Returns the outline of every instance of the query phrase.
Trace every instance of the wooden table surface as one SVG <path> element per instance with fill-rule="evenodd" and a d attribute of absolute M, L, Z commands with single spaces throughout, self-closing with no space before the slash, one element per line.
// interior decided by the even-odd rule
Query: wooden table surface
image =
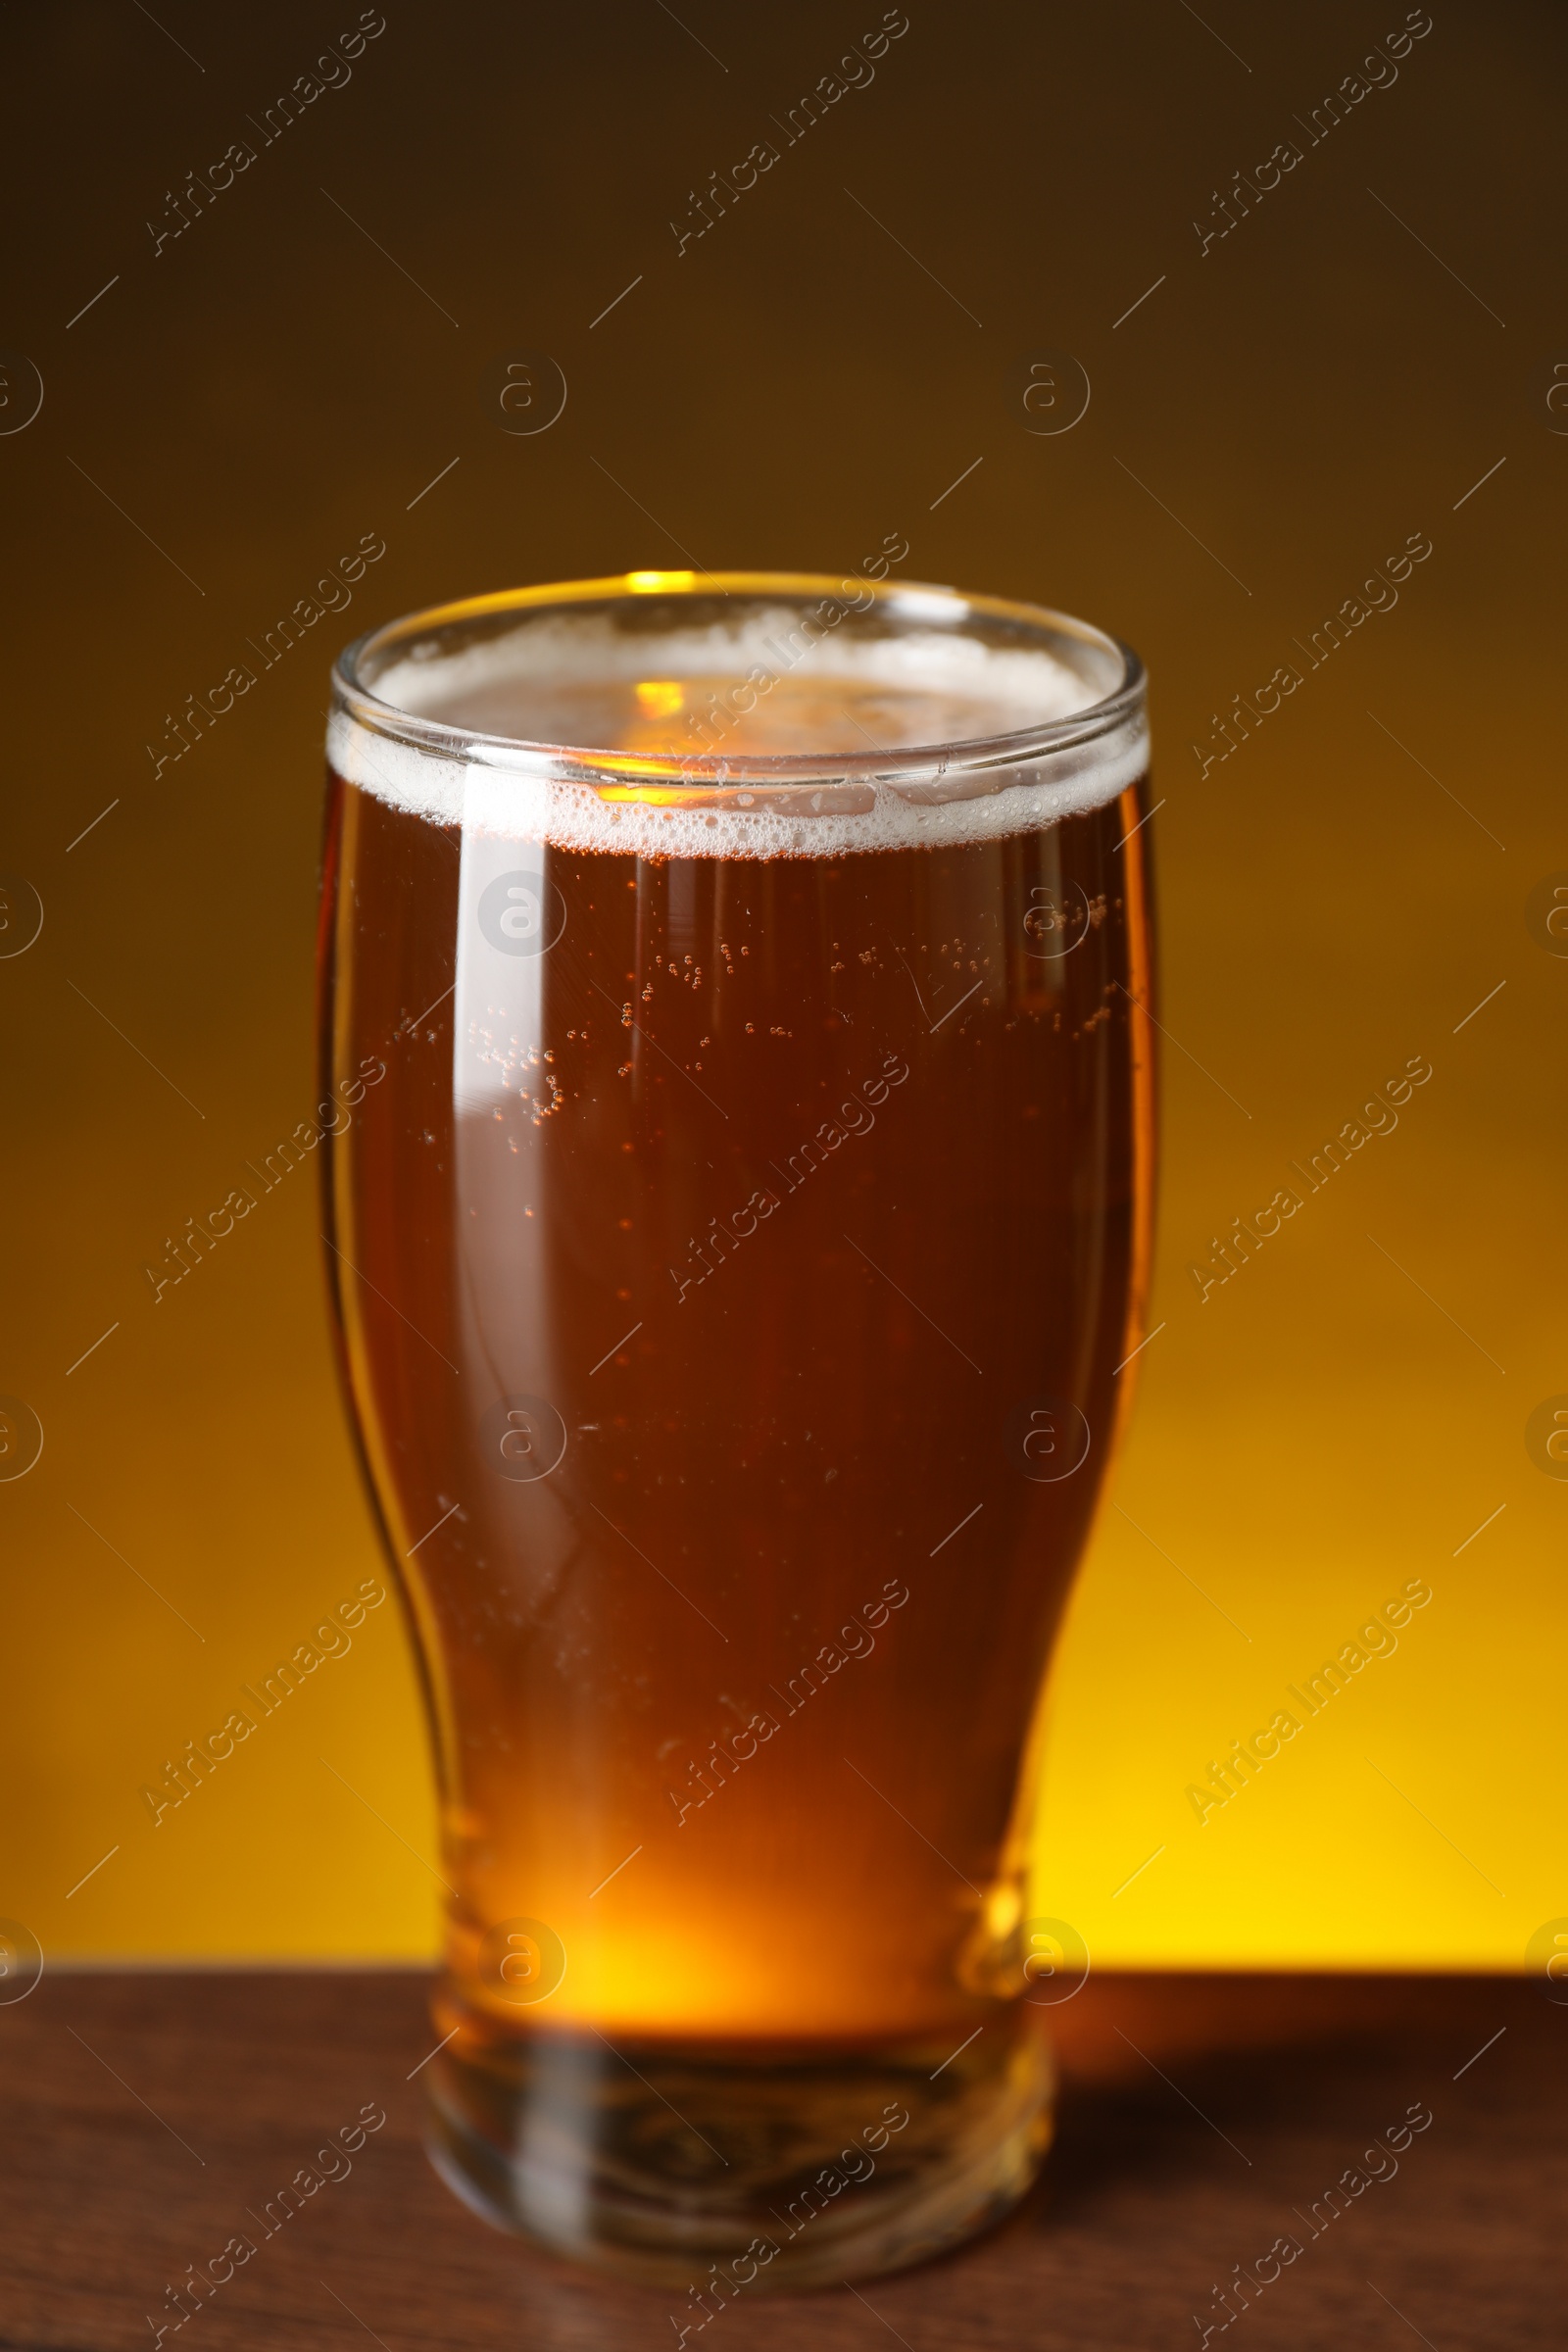
<path fill-rule="evenodd" d="M 1197 2346 L 1211 2322 L 1214 2344 L 1442 2352 L 1560 2352 L 1568 2338 L 1564 2224 L 1568 2010 L 1516 1979 L 1098 1975 L 1054 2015 L 1065 2077 L 1058 2138 L 1040 2189 L 1004 2229 L 959 2254 L 860 2289 L 734 2302 L 686 2342 L 710 2352 L 851 2351 L 971 2352 Z M 419 1976 L 360 1972 L 48 1974 L 25 2000 L 0 2006 L 4 2094 L 0 2351 L 146 2347 L 166 2320 L 165 2352 L 270 2352 L 281 2342 L 338 2352 L 374 2338 L 387 2352 L 502 2344 L 521 2352 L 663 2352 L 686 2298 L 603 2283 L 492 2231 L 438 2183 L 420 2151 L 417 2063 L 432 2044 Z M 248 2219 L 365 2106 L 388 2118 L 335 2180 L 267 2240 Z M 245 2230 L 257 2253 L 175 2332 L 166 2289 Z M 1250 2272 L 1283 2235 L 1301 2248 L 1223 2331 L 1214 2286 Z M 1396 2155 L 1385 2136 L 1413 2110 L 1433 2119 Z"/>

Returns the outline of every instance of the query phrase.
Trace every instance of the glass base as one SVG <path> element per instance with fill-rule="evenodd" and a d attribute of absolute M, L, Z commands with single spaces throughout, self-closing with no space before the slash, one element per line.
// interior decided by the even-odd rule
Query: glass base
<path fill-rule="evenodd" d="M 442 2003 L 441 2023 L 463 2020 L 456 2038 L 430 2065 L 428 2153 L 445 2181 L 484 2219 L 580 2262 L 685 2296 L 676 2319 L 697 2325 L 742 2292 L 827 2285 L 902 2268 L 950 2247 L 1002 2219 L 1030 2187 L 1050 2140 L 1054 2066 L 1035 2012 L 1002 2009 L 958 2055 L 936 2044 L 796 2052 L 606 2041 L 594 2034 L 498 2039 L 494 2025 Z"/>

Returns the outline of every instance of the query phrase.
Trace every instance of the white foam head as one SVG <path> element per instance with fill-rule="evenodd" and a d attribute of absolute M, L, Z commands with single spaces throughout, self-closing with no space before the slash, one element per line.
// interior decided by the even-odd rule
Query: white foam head
<path fill-rule="evenodd" d="M 746 574 L 732 599 L 662 595 L 657 614 L 616 581 L 560 592 L 567 601 L 490 599 L 396 624 L 350 651 L 337 679 L 327 749 L 335 770 L 357 788 L 431 822 L 576 851 L 711 858 L 819 857 L 906 846 L 945 846 L 1032 830 L 1109 801 L 1148 767 L 1148 738 L 1137 660 L 1097 633 L 1032 609 L 964 598 L 952 590 L 843 583 L 865 603 L 846 603 L 829 582 L 779 581 L 771 595 Z"/>

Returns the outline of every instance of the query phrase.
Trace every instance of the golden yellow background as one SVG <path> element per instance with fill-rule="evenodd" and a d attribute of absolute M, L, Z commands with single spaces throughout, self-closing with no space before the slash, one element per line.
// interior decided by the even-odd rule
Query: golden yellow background
<path fill-rule="evenodd" d="M 1109 1964 L 1519 1965 L 1532 1931 L 1567 1910 L 1560 1739 L 1567 1491 L 1526 1453 L 1529 1413 L 1568 1385 L 1561 1248 L 1562 1006 L 1568 968 L 1527 926 L 1531 888 L 1568 863 L 1560 770 L 1561 518 L 1568 455 L 1545 400 L 1561 310 L 1546 235 L 1559 141 L 1534 62 L 1555 20 L 1530 7 L 1446 13 L 1313 145 L 1311 112 L 1404 17 L 1333 3 L 1286 24 L 1241 10 L 928 8 L 793 146 L 776 123 L 881 14 L 817 5 L 744 21 L 699 2 L 571 22 L 498 6 L 401 14 L 268 146 L 246 128 L 321 50 L 318 11 L 202 24 L 68 5 L 11 32 L 34 105 L 12 159 L 17 264 L 0 338 L 42 372 L 42 413 L 0 444 L 13 599 L 2 865 L 41 895 L 43 933 L 0 969 L 8 1059 L 6 1310 L 0 1384 L 42 1417 L 43 1457 L 0 1494 L 7 1833 L 0 1905 L 57 1955 L 425 1955 L 435 1929 L 431 1790 L 407 1640 L 391 1604 L 156 1830 L 137 1793 L 381 1564 L 351 1458 L 328 1351 L 313 1173 L 296 1174 L 157 1305 L 144 1270 L 308 1112 L 314 1099 L 311 976 L 326 667 L 349 634 L 416 604 L 519 582 L 665 564 L 832 568 L 905 532 L 910 572 L 1075 610 L 1136 643 L 1153 677 L 1166 1116 L 1158 1272 L 1139 1405 L 1055 1671 L 1037 1900 Z M 1433 1600 L 1243 1792 L 1200 1826 L 1185 1792 L 1413 1578 Z M 1433 1077 L 1235 1279 L 1200 1301 L 1187 1269 L 1417 1054 Z M 388 553 L 185 757 L 155 775 L 148 746 L 368 531 Z M 1433 554 L 1317 670 L 1295 648 L 1415 532 Z M 546 351 L 565 373 L 565 413 L 537 436 L 501 430 L 495 394 L 509 354 Z M 1191 746 L 1285 662 L 1306 671 L 1298 693 L 1206 774 Z M 1093 396 L 1069 432 L 1032 432 L 1020 388 L 1048 351 L 1074 354 Z M 779 162 L 683 251 L 694 192 L 769 138 Z M 257 160 L 155 253 L 172 193 L 245 137 Z M 1301 160 L 1221 238 L 1220 195 L 1290 138 Z"/>

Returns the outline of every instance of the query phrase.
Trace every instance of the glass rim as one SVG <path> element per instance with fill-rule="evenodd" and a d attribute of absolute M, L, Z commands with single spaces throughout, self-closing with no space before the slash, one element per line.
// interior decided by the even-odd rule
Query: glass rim
<path fill-rule="evenodd" d="M 924 582 L 779 571 L 641 570 L 612 575 L 509 589 L 417 609 L 360 634 L 339 653 L 330 676 L 334 707 L 375 735 L 450 759 L 469 759 L 496 769 L 548 770 L 559 779 L 648 786 L 665 780 L 685 786 L 750 781 L 787 785 L 833 779 L 881 779 L 1009 766 L 1091 742 L 1142 719 L 1147 684 L 1145 665 L 1133 647 L 1108 632 L 1049 607 Z M 649 754 L 501 735 L 410 711 L 378 695 L 362 674 L 368 660 L 422 635 L 499 614 L 652 598 L 708 597 L 713 594 L 840 607 L 839 618 L 861 619 L 878 605 L 892 614 L 903 605 L 913 621 L 956 623 L 968 615 L 1024 629 L 1044 640 L 1067 641 L 1112 659 L 1120 674 L 1109 691 L 1069 714 L 984 736 L 858 752 L 769 754 L 710 752 Z M 870 604 L 846 601 L 851 588 Z"/>

